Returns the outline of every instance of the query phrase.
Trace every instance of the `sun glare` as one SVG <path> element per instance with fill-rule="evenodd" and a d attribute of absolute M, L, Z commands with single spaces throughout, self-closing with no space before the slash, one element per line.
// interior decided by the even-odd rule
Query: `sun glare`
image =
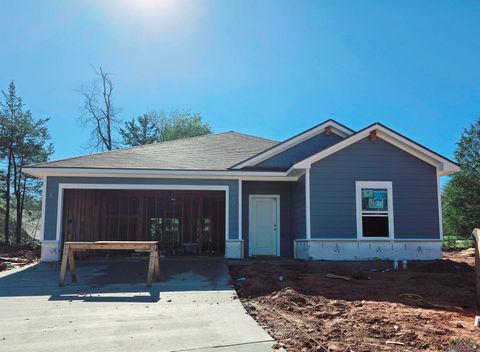
<path fill-rule="evenodd" d="M 147 17 L 150 16 L 155 16 L 168 17 L 169 15 L 173 15 L 177 12 L 181 10 L 181 2 L 174 0 L 117 0 L 120 6 L 123 7 L 123 10 L 131 12 L 131 13 Z"/>

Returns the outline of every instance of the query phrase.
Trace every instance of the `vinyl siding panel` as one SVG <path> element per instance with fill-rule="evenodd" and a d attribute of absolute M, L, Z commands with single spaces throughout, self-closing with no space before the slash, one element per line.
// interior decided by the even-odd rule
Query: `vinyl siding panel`
<path fill-rule="evenodd" d="M 392 181 L 393 190 L 394 226 L 395 238 L 404 239 L 438 239 L 440 235 L 438 214 L 437 175 L 434 167 L 379 138 L 375 142 L 366 138 L 312 165 L 311 172 L 311 225 L 313 238 L 356 238 L 356 214 L 355 181 Z"/>
<path fill-rule="evenodd" d="M 302 176 L 297 182 L 293 183 L 292 188 L 292 224 L 293 238 L 298 239 L 306 237 L 306 225 L 305 202 L 305 176 Z"/>
<path fill-rule="evenodd" d="M 321 133 L 278 154 L 256 165 L 256 167 L 263 168 L 288 168 L 295 163 L 304 159 L 336 143 L 343 138 L 333 133 L 329 135 Z"/>

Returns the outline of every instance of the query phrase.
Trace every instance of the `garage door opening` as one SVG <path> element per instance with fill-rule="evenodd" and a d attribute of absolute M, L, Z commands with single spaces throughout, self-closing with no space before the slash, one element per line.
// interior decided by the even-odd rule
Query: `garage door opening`
<path fill-rule="evenodd" d="M 79 242 L 90 241 L 147 241 L 152 240 L 159 241 L 159 248 L 162 255 L 200 254 L 223 255 L 225 248 L 225 191 L 142 190 L 65 189 L 63 197 L 62 230 L 62 240 Z"/>

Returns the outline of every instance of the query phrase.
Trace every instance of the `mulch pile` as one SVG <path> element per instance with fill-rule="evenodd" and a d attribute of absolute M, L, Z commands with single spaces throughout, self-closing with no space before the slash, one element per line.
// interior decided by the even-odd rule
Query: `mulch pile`
<path fill-rule="evenodd" d="M 239 297 L 249 313 L 280 343 L 276 347 L 283 347 L 288 351 L 352 351 L 359 352 L 382 351 L 480 351 L 475 344 L 480 341 L 480 330 L 472 325 L 477 312 L 474 277 L 474 259 L 472 250 L 459 253 L 448 253 L 443 261 L 408 263 L 407 269 L 395 271 L 391 262 L 296 262 L 292 260 L 264 261 L 251 261 L 247 266 L 231 260 L 230 271 Z M 346 276 L 350 280 L 326 278 L 328 273 Z"/>

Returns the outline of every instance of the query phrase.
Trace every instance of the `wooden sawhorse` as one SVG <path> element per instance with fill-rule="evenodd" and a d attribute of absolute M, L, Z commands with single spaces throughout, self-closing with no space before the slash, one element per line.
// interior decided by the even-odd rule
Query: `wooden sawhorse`
<path fill-rule="evenodd" d="M 160 280 L 158 249 L 158 241 L 97 241 L 95 242 L 65 242 L 64 247 L 61 264 L 59 283 L 59 286 L 64 286 L 67 266 L 67 259 L 71 272 L 72 282 L 77 282 L 77 276 L 74 258 L 74 251 L 97 250 L 133 250 L 150 252 L 147 276 L 147 287 L 151 287 L 154 276 L 156 281 Z"/>

